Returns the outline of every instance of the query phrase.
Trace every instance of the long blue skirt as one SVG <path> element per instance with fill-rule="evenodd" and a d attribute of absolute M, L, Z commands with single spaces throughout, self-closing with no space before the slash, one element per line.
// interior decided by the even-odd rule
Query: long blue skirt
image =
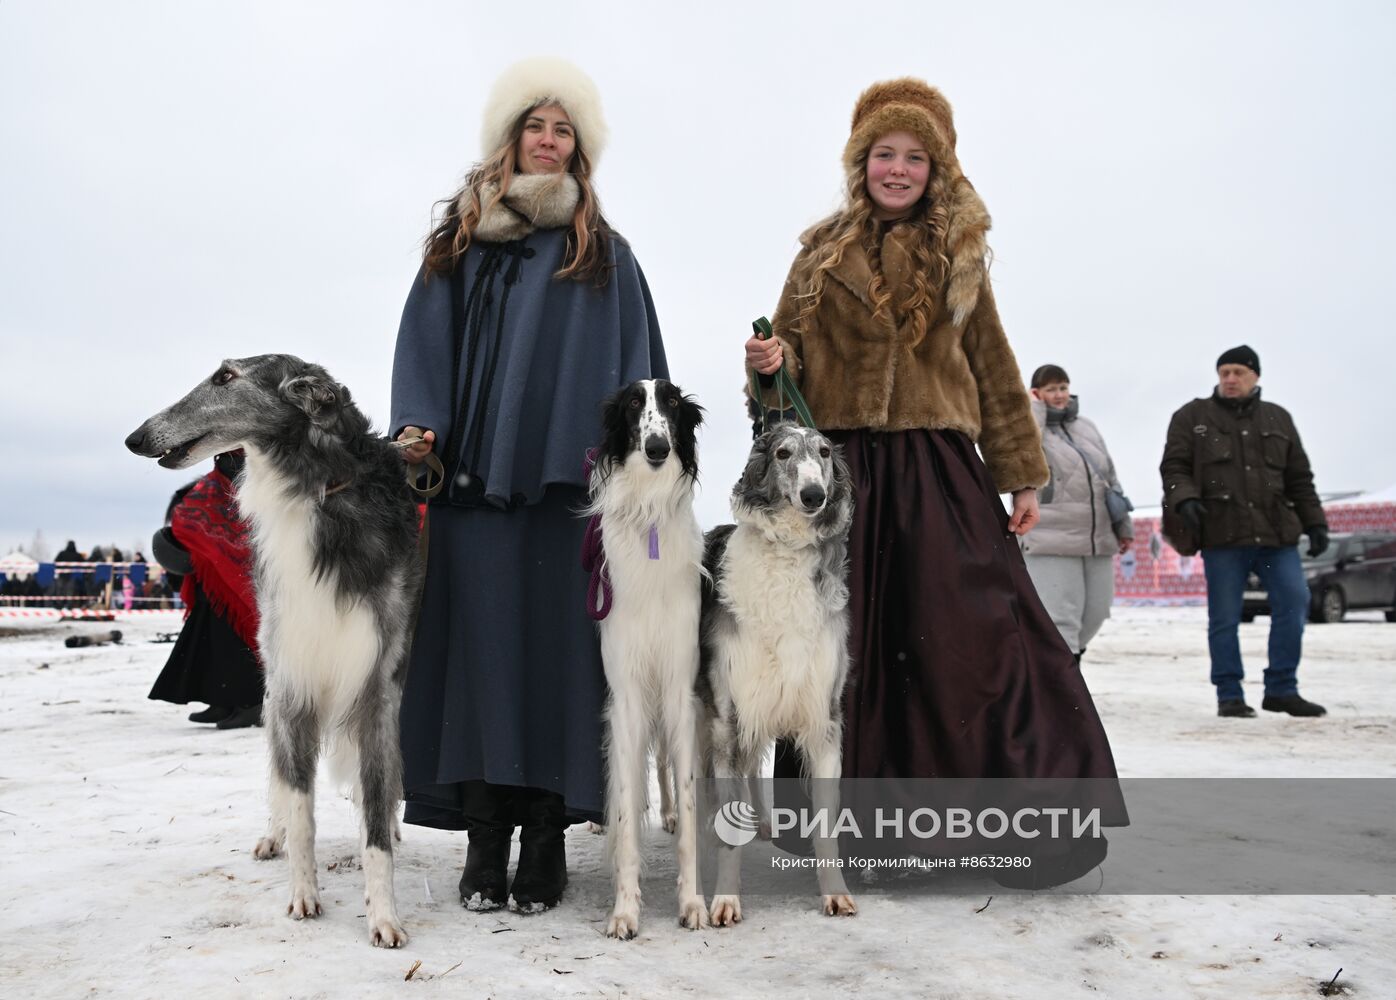
<path fill-rule="evenodd" d="M 483 780 L 492 784 L 546 789 L 562 796 L 570 816 L 600 821 L 604 807 L 602 728 L 605 682 L 596 627 L 586 613 L 587 576 L 579 561 L 586 521 L 573 513 L 585 502 L 583 489 L 551 485 L 539 504 L 505 511 L 433 505 L 430 514 L 430 544 L 425 589 L 401 710 L 407 823 L 446 829 L 464 829 L 462 782 Z"/>

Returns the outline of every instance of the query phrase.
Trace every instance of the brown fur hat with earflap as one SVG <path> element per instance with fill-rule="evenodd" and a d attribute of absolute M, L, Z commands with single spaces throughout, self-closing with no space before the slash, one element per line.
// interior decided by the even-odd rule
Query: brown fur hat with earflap
<path fill-rule="evenodd" d="M 956 134 L 951 106 L 942 93 L 919 79 L 907 77 L 873 84 L 860 95 L 853 113 L 851 133 L 842 158 L 846 169 L 852 171 L 878 138 L 894 131 L 907 131 L 924 143 L 935 170 L 944 175 L 950 193 L 946 210 L 946 252 L 951 264 L 946 299 L 959 323 L 963 323 L 972 312 L 987 277 L 987 233 L 991 227 L 990 215 L 968 178 L 964 176 L 956 154 Z"/>
<path fill-rule="evenodd" d="M 878 137 L 896 131 L 905 131 L 919 138 L 924 144 L 933 161 L 952 176 L 962 175 L 955 152 L 956 136 L 951 105 L 941 92 L 916 78 L 905 77 L 874 84 L 862 93 L 854 108 L 850 137 L 846 145 L 843 158 L 845 167 L 851 169 L 860 155 L 864 154 Z"/>

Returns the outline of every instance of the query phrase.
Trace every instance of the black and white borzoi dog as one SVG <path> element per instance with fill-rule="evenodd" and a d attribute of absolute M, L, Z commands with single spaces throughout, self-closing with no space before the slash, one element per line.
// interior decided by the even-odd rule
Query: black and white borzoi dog
<path fill-rule="evenodd" d="M 397 716 L 423 571 L 417 547 L 417 508 L 405 483 L 402 457 L 390 443 L 375 435 L 347 391 L 322 368 L 285 354 L 228 360 L 178 402 L 147 420 L 125 440 L 129 449 L 168 468 L 186 468 L 223 451 L 244 448 L 247 461 L 235 492 L 240 512 L 250 523 L 259 626 L 258 644 L 266 672 L 265 719 L 270 752 L 271 820 L 253 855 L 264 860 L 286 849 L 292 883 L 288 914 L 299 919 L 321 914 L 314 853 L 314 784 L 321 743 L 329 743 L 331 776 L 351 780 L 362 817 L 361 836 L 369 934 L 374 945 L 398 948 L 408 940 L 396 913 L 393 880 L 393 845 L 402 786 Z"/>
<path fill-rule="evenodd" d="M 659 379 L 634 382 L 607 399 L 603 408 L 604 439 L 592 473 L 589 512 L 600 517 L 605 570 L 613 593 L 613 605 L 599 626 L 604 666 L 609 688 L 607 709 L 607 835 L 615 885 L 615 903 L 606 934 L 623 939 L 634 938 L 639 926 L 640 834 L 647 808 L 648 758 L 652 741 L 673 768 L 676 802 L 679 923 L 693 930 L 708 924 L 697 868 L 696 770 L 698 639 L 701 598 L 703 538 L 692 508 L 697 472 L 696 432 L 703 410 L 675 384 Z"/>
<path fill-rule="evenodd" d="M 710 757 L 720 805 L 746 801 L 747 777 L 757 775 L 765 751 L 776 738 L 792 738 L 803 754 L 813 785 L 813 804 L 833 825 L 838 806 L 842 732 L 841 697 L 849 669 L 848 639 L 847 538 L 854 506 L 849 471 L 837 449 L 819 432 L 783 422 L 755 440 L 745 469 L 731 496 L 736 524 L 716 527 L 707 534 L 704 563 L 710 582 L 705 584 L 702 630 L 702 665 L 699 686 L 706 718 L 705 748 Z M 740 846 L 721 847 L 717 887 L 711 906 L 711 923 L 721 927 L 740 922 Z M 837 843 L 833 837 L 814 837 L 824 913 L 851 916 L 857 910 L 836 865 Z"/>

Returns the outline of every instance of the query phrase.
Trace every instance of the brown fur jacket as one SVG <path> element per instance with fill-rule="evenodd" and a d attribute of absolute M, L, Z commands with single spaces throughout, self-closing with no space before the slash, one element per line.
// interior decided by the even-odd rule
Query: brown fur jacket
<path fill-rule="evenodd" d="M 897 431 L 920 428 L 960 430 L 977 442 L 998 488 L 1003 492 L 1045 485 L 1050 477 L 1039 433 L 1015 358 L 1000 324 L 984 264 L 986 213 L 979 224 L 951 234 L 954 251 L 949 276 L 937 295 L 937 314 L 920 342 L 911 343 L 911 325 L 889 309 L 889 314 L 876 318 L 869 290 L 871 267 L 866 253 L 856 244 L 848 248 L 840 265 L 829 274 L 819 308 L 804 331 L 795 329 L 813 253 L 807 231 L 771 323 L 783 344 L 787 368 L 799 386 L 819 428 Z M 910 279 L 913 258 L 904 241 L 909 228 L 901 224 L 886 231 L 881 252 L 883 277 L 894 303 L 901 301 L 900 285 Z M 767 392 L 766 405 L 777 407 L 775 391 Z"/>

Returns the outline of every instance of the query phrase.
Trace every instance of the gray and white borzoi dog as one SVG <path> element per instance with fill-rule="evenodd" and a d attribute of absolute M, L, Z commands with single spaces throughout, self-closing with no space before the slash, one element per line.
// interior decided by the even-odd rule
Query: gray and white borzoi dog
<path fill-rule="evenodd" d="M 398 711 L 422 577 L 415 502 L 404 481 L 403 458 L 389 442 L 370 433 L 369 421 L 324 369 L 286 354 L 228 360 L 182 399 L 146 421 L 125 440 L 129 449 L 168 468 L 186 468 L 224 450 L 245 449 L 246 463 L 235 493 L 240 511 L 250 524 L 259 625 L 257 642 L 266 671 L 265 720 L 270 752 L 271 820 L 253 855 L 264 860 L 286 848 L 292 882 L 288 914 L 299 919 L 321 914 L 314 853 L 314 784 L 321 743 L 329 743 L 332 776 L 352 779 L 360 811 L 368 928 L 373 945 L 398 948 L 408 940 L 396 913 L 393 880 L 393 843 L 402 793 Z"/>
<path fill-rule="evenodd" d="M 803 754 L 813 785 L 813 804 L 833 825 L 838 806 L 842 732 L 841 697 L 849 670 L 848 638 L 847 539 L 854 506 L 849 472 L 837 448 L 816 431 L 783 422 L 755 440 L 745 469 L 731 496 L 736 524 L 716 527 L 707 534 L 704 562 L 710 583 L 705 585 L 702 627 L 702 664 L 699 685 L 706 716 L 706 740 L 720 803 L 746 802 L 747 777 L 756 775 L 765 751 L 776 738 L 792 738 Z M 830 915 L 853 915 L 857 909 L 836 866 L 837 841 L 828 835 L 814 837 L 823 910 Z M 714 926 L 740 923 L 740 846 L 720 847 L 718 880 L 710 915 Z"/>
<path fill-rule="evenodd" d="M 604 401 L 603 440 L 592 474 L 589 513 L 600 516 L 605 568 L 613 593 L 613 605 L 598 627 L 609 692 L 606 714 L 607 744 L 607 832 L 616 896 L 606 934 L 623 939 L 634 938 L 639 926 L 640 833 L 647 809 L 648 759 L 652 741 L 673 767 L 676 801 L 679 923 L 690 930 L 707 926 L 707 912 L 698 879 L 696 789 L 698 707 L 694 688 L 699 666 L 698 636 L 701 601 L 703 537 L 692 509 L 697 473 L 696 430 L 702 420 L 702 409 L 671 382 L 659 379 L 634 382 Z"/>

